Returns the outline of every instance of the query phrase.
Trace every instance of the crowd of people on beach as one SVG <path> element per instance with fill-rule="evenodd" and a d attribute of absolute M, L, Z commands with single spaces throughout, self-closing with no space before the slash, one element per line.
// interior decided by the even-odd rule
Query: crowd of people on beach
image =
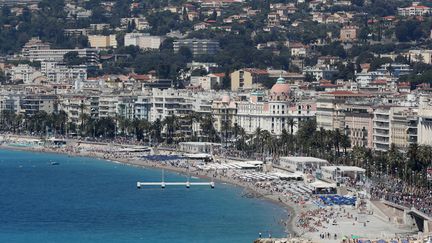
<path fill-rule="evenodd" d="M 373 184 L 370 191 L 371 195 L 373 199 L 384 199 L 393 203 L 404 206 L 410 208 L 414 207 L 416 209 L 432 217 L 432 188 L 425 188 L 407 185 L 401 181 L 397 179 L 392 179 L 386 182 L 378 182 Z"/>
<path fill-rule="evenodd" d="M 304 211 L 300 214 L 296 223 L 297 227 L 302 229 L 306 232 L 312 232 L 325 231 L 328 225 L 332 224 L 333 225 L 337 225 L 339 220 L 343 218 L 344 219 L 352 219 L 354 216 L 347 211 L 343 206 L 337 208 L 333 207 L 313 209 L 308 210 Z M 324 235 L 330 234 L 329 232 L 320 234 Z M 357 221 L 357 217 L 355 220 Z"/>

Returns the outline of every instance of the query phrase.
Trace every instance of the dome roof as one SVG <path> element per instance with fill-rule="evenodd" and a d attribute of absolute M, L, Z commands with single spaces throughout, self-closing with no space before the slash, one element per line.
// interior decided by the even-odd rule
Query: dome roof
<path fill-rule="evenodd" d="M 284 78 L 281 76 L 278 78 L 276 83 L 286 83 Z"/>
<path fill-rule="evenodd" d="M 275 94 L 281 94 L 283 93 L 288 94 L 290 92 L 290 88 L 289 84 L 285 83 L 276 83 L 271 89 L 271 93 L 273 94 L 277 93 Z"/>
<path fill-rule="evenodd" d="M 286 82 L 284 78 L 280 76 L 277 80 L 276 82 L 271 89 L 270 94 L 272 100 L 287 100 L 289 97 L 291 89 L 289 84 L 287 83 Z"/>

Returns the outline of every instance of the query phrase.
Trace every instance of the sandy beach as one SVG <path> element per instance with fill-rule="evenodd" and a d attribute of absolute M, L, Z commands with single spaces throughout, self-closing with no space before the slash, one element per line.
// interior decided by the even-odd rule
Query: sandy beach
<path fill-rule="evenodd" d="M 297 237 L 314 242 L 341 242 L 343 238 L 348 238 L 354 235 L 359 235 L 373 239 L 396 239 L 398 236 L 412 234 L 416 231 L 412 228 L 397 226 L 372 213 L 368 214 L 359 213 L 355 207 L 349 206 L 343 206 L 320 208 L 310 202 L 300 202 L 293 197 L 288 196 L 275 190 L 270 190 L 258 187 L 253 183 L 241 181 L 225 173 L 219 173 L 216 171 L 210 171 L 200 170 L 193 167 L 193 171 L 185 167 L 172 166 L 168 163 L 162 163 L 145 159 L 139 159 L 129 156 L 119 155 L 118 153 L 98 151 L 87 148 L 82 150 L 82 143 L 75 141 L 68 141 L 69 145 L 63 148 L 45 147 L 25 147 L 11 146 L 4 144 L 0 146 L 3 149 L 8 149 L 49 153 L 59 153 L 74 156 L 92 157 L 130 165 L 149 168 L 162 169 L 184 174 L 190 173 L 190 175 L 210 180 L 216 180 L 216 188 L 218 183 L 227 183 L 245 188 L 253 197 L 269 200 L 284 207 L 290 213 L 285 222 L 281 222 L 285 227 L 289 237 Z M 106 146 L 106 151 L 108 151 L 114 147 L 123 145 L 104 144 L 100 146 Z M 174 155 L 173 151 L 159 151 L 160 154 L 167 154 Z"/>

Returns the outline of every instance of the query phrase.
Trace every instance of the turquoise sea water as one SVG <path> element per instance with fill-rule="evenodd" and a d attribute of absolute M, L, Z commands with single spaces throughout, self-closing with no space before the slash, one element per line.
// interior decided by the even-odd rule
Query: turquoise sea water
<path fill-rule="evenodd" d="M 270 230 L 272 236 L 284 236 L 283 227 L 277 223 L 288 215 L 285 210 L 267 201 L 242 197 L 242 188 L 218 183 L 213 190 L 208 187 L 193 187 L 189 190 L 182 187 L 162 189 L 158 188 L 136 190 L 136 181 L 159 181 L 161 174 L 159 170 L 146 169 L 89 158 L 73 157 L 62 155 L 0 150 L 0 242 L 181 242 L 252 242 L 261 231 L 266 236 Z M 186 177 L 178 174 L 165 172 L 166 181 L 184 181 Z M 60 165 L 54 166 L 50 163 L 59 161 Z"/>

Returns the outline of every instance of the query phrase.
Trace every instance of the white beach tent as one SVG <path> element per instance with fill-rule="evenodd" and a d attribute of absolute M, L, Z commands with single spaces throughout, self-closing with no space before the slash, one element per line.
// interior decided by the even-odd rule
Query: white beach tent
<path fill-rule="evenodd" d="M 322 181 L 317 180 L 309 185 L 312 186 L 315 193 L 323 192 L 325 193 L 336 192 L 336 184 L 332 183 L 329 183 Z"/>

